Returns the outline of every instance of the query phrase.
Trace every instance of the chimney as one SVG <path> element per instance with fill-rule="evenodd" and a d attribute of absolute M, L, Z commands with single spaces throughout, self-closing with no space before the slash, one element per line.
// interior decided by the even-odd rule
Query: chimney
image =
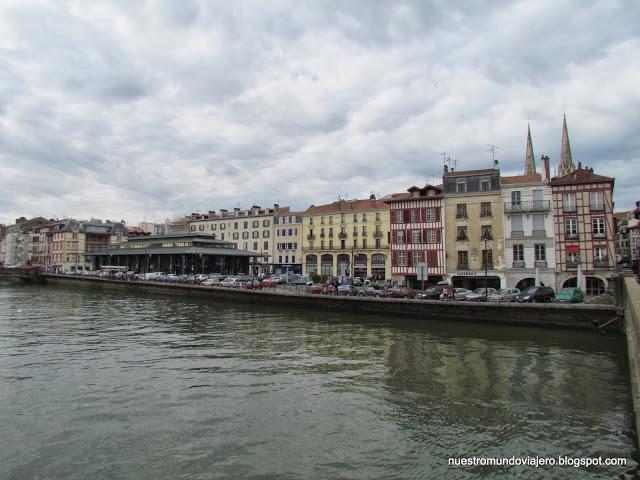
<path fill-rule="evenodd" d="M 226 209 L 220 209 L 220 212 L 221 216 L 226 217 L 228 214 L 228 210 Z"/>
<path fill-rule="evenodd" d="M 578 162 L 578 169 L 582 169 L 582 165 L 581 162 Z"/>
<path fill-rule="evenodd" d="M 274 203 L 273 208 L 274 212 L 277 213 L 279 212 L 279 205 L 278 203 Z"/>
<path fill-rule="evenodd" d="M 240 210 L 240 208 L 239 207 L 235 207 L 234 210 L 234 215 L 235 217 L 239 216 Z"/>
<path fill-rule="evenodd" d="M 541 162 L 543 167 L 542 170 L 542 180 L 545 181 L 549 181 L 550 179 L 549 161 L 549 157 L 545 155 L 542 155 Z"/>
<path fill-rule="evenodd" d="M 376 196 L 375 194 L 371 194 L 369 199 L 372 200 L 376 200 Z"/>
<path fill-rule="evenodd" d="M 210 215 L 208 216 L 215 216 L 216 214 L 215 210 L 209 210 L 208 214 Z"/>
<path fill-rule="evenodd" d="M 445 163 L 444 168 L 444 172 L 445 174 L 448 173 L 448 167 Z"/>
<path fill-rule="evenodd" d="M 497 159 L 493 161 L 495 162 L 494 163 L 493 167 L 495 170 L 499 170 L 499 163 Z"/>

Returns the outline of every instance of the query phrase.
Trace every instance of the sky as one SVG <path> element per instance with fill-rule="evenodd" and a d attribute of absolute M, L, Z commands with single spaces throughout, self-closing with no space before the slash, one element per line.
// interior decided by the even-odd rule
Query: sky
<path fill-rule="evenodd" d="M 444 151 L 458 169 L 490 168 L 494 144 L 503 176 L 523 173 L 528 122 L 531 128 L 535 158 L 549 155 L 553 174 L 560 157 L 563 113 L 567 120 L 574 162 L 593 167 L 596 173 L 615 177 L 615 210 L 630 210 L 640 197 L 640 1 L 423 1 L 226 1 L 166 0 L 60 1 L 0 0 L 0 223 L 12 223 L 20 216 L 124 219 L 129 223 L 160 221 L 192 212 L 278 204 L 298 210 L 344 198 L 366 198 L 372 193 L 379 196 L 428 183 L 441 183 Z"/>

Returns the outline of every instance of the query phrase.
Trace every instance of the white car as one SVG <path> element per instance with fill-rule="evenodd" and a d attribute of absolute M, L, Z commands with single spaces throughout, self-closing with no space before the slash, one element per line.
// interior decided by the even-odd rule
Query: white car
<path fill-rule="evenodd" d="M 229 277 L 231 278 L 227 278 L 220 283 L 221 287 L 237 288 L 242 287 L 243 283 L 247 280 L 244 280 L 239 278 Z"/>

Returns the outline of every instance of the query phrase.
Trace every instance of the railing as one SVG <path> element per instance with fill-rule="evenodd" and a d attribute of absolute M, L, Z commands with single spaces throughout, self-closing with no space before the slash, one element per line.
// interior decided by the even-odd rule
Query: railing
<path fill-rule="evenodd" d="M 320 238 L 325 238 L 325 234 L 323 233 L 321 233 L 319 234 Z"/>
<path fill-rule="evenodd" d="M 602 204 L 598 203 L 593 203 L 591 204 L 590 205 L 590 211 L 604 211 L 605 209 L 605 207 L 603 203 Z"/>
<path fill-rule="evenodd" d="M 460 236 L 457 236 L 456 239 L 458 241 L 468 241 L 468 236 L 464 235 Z"/>
<path fill-rule="evenodd" d="M 568 213 L 572 213 L 577 211 L 577 206 L 575 205 L 570 205 L 564 204 L 563 207 L 563 212 Z"/>
<path fill-rule="evenodd" d="M 383 238 L 383 232 L 379 230 L 375 230 L 377 231 L 374 231 L 373 236 L 374 238 L 379 239 Z"/>
<path fill-rule="evenodd" d="M 508 213 L 514 213 L 532 211 L 546 211 L 550 210 L 550 200 L 535 200 L 533 201 L 527 201 L 516 203 L 511 202 L 507 202 L 504 204 L 505 212 Z"/>
<path fill-rule="evenodd" d="M 483 270 L 488 269 L 486 270 L 491 270 L 495 267 L 494 266 L 493 262 L 483 262 L 481 268 Z"/>
<path fill-rule="evenodd" d="M 566 267 L 569 268 L 577 268 L 580 262 L 576 261 L 567 260 L 566 263 Z"/>
<path fill-rule="evenodd" d="M 524 237 L 524 231 L 521 230 L 517 231 L 513 230 L 512 232 L 511 230 L 511 238 L 520 238 Z"/>
<path fill-rule="evenodd" d="M 545 237 L 546 235 L 546 230 L 532 230 L 532 236 L 537 237 Z"/>
<path fill-rule="evenodd" d="M 513 263 L 513 268 L 525 268 L 525 262 L 522 260 L 514 260 Z"/>
<path fill-rule="evenodd" d="M 610 267 L 609 263 L 608 258 L 604 257 L 600 259 L 594 259 L 593 264 L 595 268 L 608 268 Z"/>
<path fill-rule="evenodd" d="M 492 234 L 486 234 L 481 236 L 481 240 L 485 240 L 489 241 L 494 239 L 493 238 Z"/>
<path fill-rule="evenodd" d="M 341 233 L 338 233 L 338 238 L 341 239 L 346 239 L 347 237 L 347 233 L 343 232 L 339 232 Z"/>
<path fill-rule="evenodd" d="M 457 268 L 460 270 L 468 270 L 469 268 L 469 264 L 467 263 L 458 263 Z"/>
<path fill-rule="evenodd" d="M 307 236 L 307 240 L 315 240 L 316 237 L 315 234 L 308 234 Z"/>
<path fill-rule="evenodd" d="M 540 260 L 536 260 L 534 263 L 534 267 L 537 268 L 547 268 L 547 261 Z"/>
<path fill-rule="evenodd" d="M 457 213 L 456 215 L 456 219 L 467 219 L 468 217 L 466 213 L 462 214 L 463 213 Z"/>
<path fill-rule="evenodd" d="M 492 217 L 492 215 L 491 211 L 483 211 L 485 212 L 481 212 L 480 215 L 481 218 Z"/>
<path fill-rule="evenodd" d="M 565 237 L 566 239 L 570 239 L 577 240 L 578 238 L 578 234 L 576 233 L 565 233 Z"/>
<path fill-rule="evenodd" d="M 353 234 L 354 237 L 357 237 L 358 236 L 358 232 L 356 231 L 354 231 Z"/>

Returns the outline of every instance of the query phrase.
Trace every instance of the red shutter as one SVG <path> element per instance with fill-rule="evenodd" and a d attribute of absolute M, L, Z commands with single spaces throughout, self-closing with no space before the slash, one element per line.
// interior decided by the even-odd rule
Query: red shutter
<path fill-rule="evenodd" d="M 404 223 L 410 223 L 410 211 L 409 209 L 405 209 L 403 212 Z"/>
<path fill-rule="evenodd" d="M 440 221 L 441 219 L 441 207 L 436 207 L 435 210 L 435 219 L 436 221 Z"/>
<path fill-rule="evenodd" d="M 439 243 L 441 242 L 441 235 L 442 231 L 441 229 L 437 229 L 436 232 L 436 242 Z"/>
<path fill-rule="evenodd" d="M 397 252 L 393 251 L 392 254 L 392 266 L 397 266 L 398 261 L 397 258 Z"/>
<path fill-rule="evenodd" d="M 428 229 L 424 229 L 422 233 L 423 237 L 423 243 L 428 243 L 428 234 L 427 236 Z"/>
<path fill-rule="evenodd" d="M 566 253 L 569 254 L 578 254 L 579 252 L 579 246 L 577 245 L 568 245 L 566 248 Z"/>
<path fill-rule="evenodd" d="M 387 240 L 388 244 L 391 244 L 391 238 L 392 240 L 391 231 L 390 231 L 388 232 L 387 233 Z M 394 242 L 395 244 L 395 240 L 394 238 Z"/>

